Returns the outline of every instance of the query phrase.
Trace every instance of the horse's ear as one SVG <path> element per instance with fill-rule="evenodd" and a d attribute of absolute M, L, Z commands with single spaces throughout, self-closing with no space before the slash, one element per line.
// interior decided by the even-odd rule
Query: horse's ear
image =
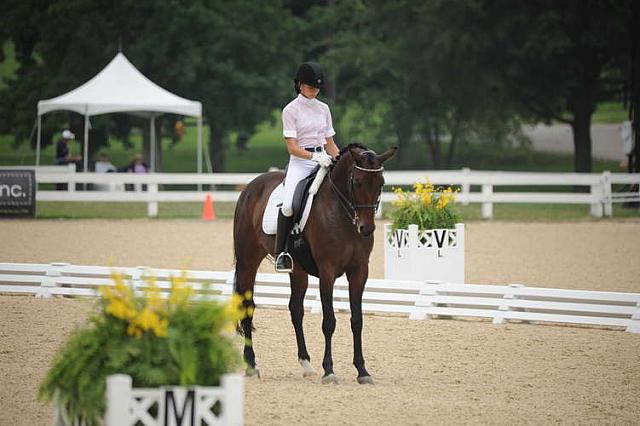
<path fill-rule="evenodd" d="M 395 146 L 381 154 L 377 156 L 378 161 L 382 164 L 382 163 L 391 158 L 395 155 L 395 153 L 398 148 L 399 147 Z"/>
<path fill-rule="evenodd" d="M 348 149 L 354 161 L 358 164 L 359 162 L 358 149 L 361 149 L 354 146 L 349 146 Z"/>

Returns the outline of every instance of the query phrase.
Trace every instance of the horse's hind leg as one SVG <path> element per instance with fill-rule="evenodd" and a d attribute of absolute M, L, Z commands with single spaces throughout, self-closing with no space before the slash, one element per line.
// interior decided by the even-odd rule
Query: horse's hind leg
<path fill-rule="evenodd" d="M 237 256 L 234 291 L 244 298 L 243 305 L 247 309 L 247 313 L 240 323 L 241 328 L 240 332 L 244 337 L 244 359 L 247 365 L 246 372 L 248 376 L 259 375 L 259 370 L 256 365 L 255 354 L 253 347 L 252 335 L 253 327 L 252 323 L 255 306 L 253 292 L 257 270 L 262 259 L 267 254 L 259 249 L 255 249 L 251 255 L 249 250 L 239 252 L 245 254 L 241 257 Z M 250 294 L 246 294 L 249 290 Z"/>
<path fill-rule="evenodd" d="M 295 265 L 293 272 L 290 273 L 291 293 L 289 304 L 289 308 L 293 325 L 295 331 L 298 350 L 298 360 L 303 368 L 303 377 L 316 375 L 310 363 L 310 357 L 307 351 L 303 328 L 304 306 L 304 300 L 308 285 L 308 275 L 299 265 Z"/>

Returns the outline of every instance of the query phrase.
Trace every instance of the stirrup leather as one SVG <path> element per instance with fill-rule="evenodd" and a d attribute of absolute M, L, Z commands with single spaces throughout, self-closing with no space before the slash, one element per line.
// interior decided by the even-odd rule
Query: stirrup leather
<path fill-rule="evenodd" d="M 276 272 L 289 273 L 293 271 L 293 260 L 291 256 L 288 252 L 282 252 L 278 254 L 275 262 L 275 266 Z"/>

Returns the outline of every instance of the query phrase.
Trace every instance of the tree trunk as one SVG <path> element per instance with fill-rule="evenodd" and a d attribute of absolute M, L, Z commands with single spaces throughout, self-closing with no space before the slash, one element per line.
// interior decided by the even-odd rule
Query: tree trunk
<path fill-rule="evenodd" d="M 408 166 L 415 166 L 412 164 L 408 164 L 409 156 L 408 158 L 409 151 L 408 153 L 411 138 L 413 133 L 413 124 L 409 114 L 403 106 L 392 105 L 392 109 L 391 113 L 394 124 L 394 128 L 397 139 L 398 150 L 396 154 L 396 164 L 401 167 Z"/>
<path fill-rule="evenodd" d="M 396 155 L 398 156 L 397 160 L 397 164 L 401 166 L 407 166 L 406 161 L 407 161 L 408 147 L 408 141 L 411 136 L 411 130 L 399 123 L 395 126 L 396 128 L 396 132 L 398 150 Z"/>
<path fill-rule="evenodd" d="M 441 169 L 441 152 L 440 141 L 439 141 L 437 128 L 430 126 L 426 128 L 425 134 L 427 143 L 432 157 L 433 165 L 434 169 Z"/>
<path fill-rule="evenodd" d="M 451 130 L 451 137 L 446 159 L 446 164 L 445 164 L 447 168 L 451 168 L 453 160 L 455 153 L 455 149 L 457 144 L 460 126 L 460 119 L 458 119 L 457 113 L 454 118 L 453 126 Z"/>
<path fill-rule="evenodd" d="M 209 141 L 209 153 L 213 172 L 221 172 L 225 171 L 225 166 L 223 132 L 219 129 L 212 128 L 210 132 Z M 215 121 L 209 120 L 210 123 Z"/>
<path fill-rule="evenodd" d="M 591 123 L 592 105 L 585 97 L 571 106 L 572 111 L 574 118 L 572 122 L 572 126 L 574 138 L 574 171 L 580 173 L 590 173 L 592 170 L 592 143 L 590 131 Z"/>

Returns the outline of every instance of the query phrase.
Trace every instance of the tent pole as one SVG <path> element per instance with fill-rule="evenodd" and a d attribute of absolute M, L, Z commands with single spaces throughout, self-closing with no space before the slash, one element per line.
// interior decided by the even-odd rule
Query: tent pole
<path fill-rule="evenodd" d="M 202 173 L 202 135 L 202 114 L 197 119 L 197 173 L 200 174 Z M 198 191 L 202 191 L 202 184 L 198 184 Z"/>
<path fill-rule="evenodd" d="M 41 115 L 38 115 L 37 122 L 37 141 L 36 162 L 36 166 L 40 166 L 40 160 L 41 140 Z"/>
<path fill-rule="evenodd" d="M 150 168 L 152 172 L 156 172 L 156 148 L 155 125 L 155 116 L 152 112 L 151 116 L 150 127 Z"/>
<path fill-rule="evenodd" d="M 198 133 L 197 138 L 197 171 L 198 173 L 202 173 L 202 121 L 202 116 L 199 116 L 197 120 L 197 129 Z"/>
<path fill-rule="evenodd" d="M 88 171 L 88 161 L 89 153 L 88 146 L 89 124 L 89 116 L 85 114 L 84 131 L 84 151 L 83 160 L 84 160 L 83 164 L 84 170 L 83 170 L 86 174 Z"/>

